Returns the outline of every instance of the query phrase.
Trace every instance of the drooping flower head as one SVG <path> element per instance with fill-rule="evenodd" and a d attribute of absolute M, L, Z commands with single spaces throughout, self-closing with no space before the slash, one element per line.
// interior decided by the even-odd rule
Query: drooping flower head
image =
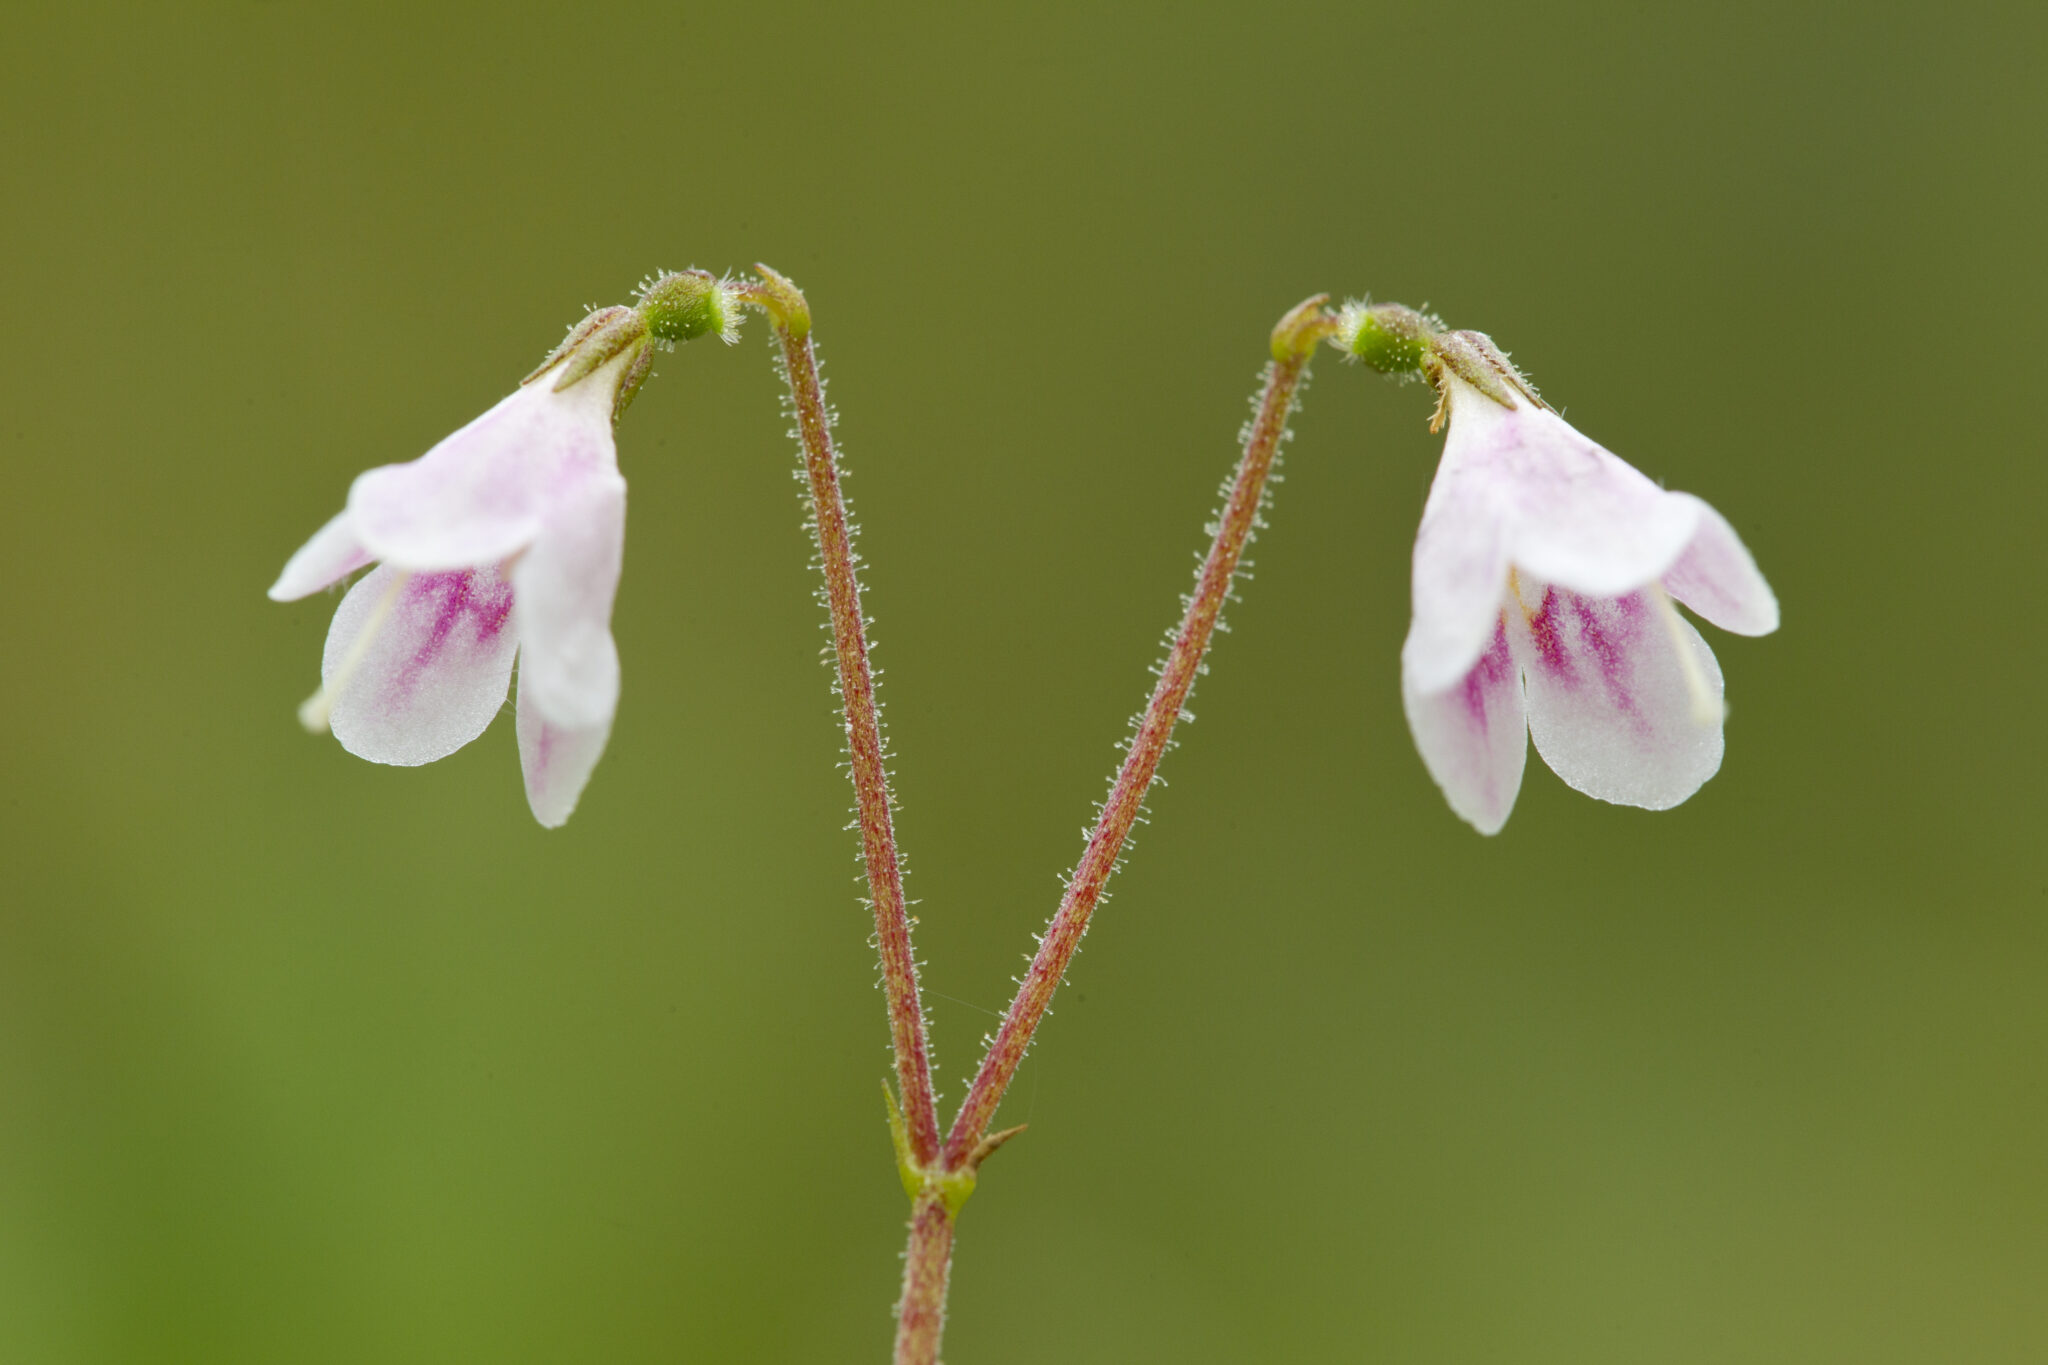
<path fill-rule="evenodd" d="M 1383 369 L 1421 368 L 1440 393 L 1437 424 L 1450 423 L 1444 453 L 1427 501 L 1414 553 L 1412 622 L 1402 653 L 1402 695 L 1416 746 L 1453 809 L 1485 834 L 1502 828 L 1520 788 L 1529 736 L 1546 763 L 1572 787 L 1606 801 L 1660 810 L 1683 802 L 1719 769 L 1723 753 L 1723 682 L 1713 650 L 1673 606 L 1674 599 L 1716 626 L 1744 635 L 1769 634 L 1780 622 L 1776 599 L 1727 520 L 1697 496 L 1665 490 L 1568 424 L 1544 403 L 1487 337 L 1473 332 L 1444 333 L 1411 310 L 1385 305 L 1347 309 L 1342 344 Z"/>
<path fill-rule="evenodd" d="M 503 706 L 517 661 L 516 729 L 529 804 L 540 824 L 554 828 L 567 820 L 608 740 L 619 696 L 621 670 L 609 623 L 622 563 L 626 485 L 617 468 L 614 423 L 645 379 L 656 346 L 716 330 L 729 341 L 737 313 L 725 287 L 701 271 L 665 275 L 643 287 L 637 306 L 605 308 L 589 315 L 516 391 L 414 461 L 372 469 L 355 479 L 345 507 L 292 557 L 268 595 L 279 602 L 302 598 L 375 564 L 344 596 L 331 624 L 322 661 L 322 687 L 299 713 L 309 730 L 331 729 L 344 748 L 372 761 L 413 767 L 446 756 L 480 735 Z"/>

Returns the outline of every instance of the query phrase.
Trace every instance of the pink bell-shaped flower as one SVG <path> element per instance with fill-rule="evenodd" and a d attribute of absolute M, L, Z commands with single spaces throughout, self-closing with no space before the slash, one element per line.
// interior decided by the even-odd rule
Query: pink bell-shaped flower
<path fill-rule="evenodd" d="M 1766 635 L 1780 624 L 1777 600 L 1728 522 L 1699 497 L 1665 490 L 1543 406 L 1485 336 L 1457 332 L 1443 339 L 1449 362 L 1433 367 L 1450 431 L 1425 508 L 1413 558 L 1413 615 L 1402 655 L 1403 698 L 1411 729 L 1426 766 L 1458 814 L 1488 835 L 1502 828 L 1518 795 L 1530 735 L 1543 759 L 1568 785 L 1602 800 L 1653 809 L 1677 806 L 1717 771 L 1723 756 L 1723 683 L 1713 650 L 1671 605 L 1674 598 L 1714 625 L 1744 635 Z"/>
<path fill-rule="evenodd" d="M 516 659 L 519 677 L 516 723 L 527 794 L 536 819 L 550 828 L 566 821 L 607 742 L 619 694 L 619 661 L 609 621 L 622 563 L 626 485 L 617 468 L 612 420 L 621 385 L 645 347 L 632 344 L 583 377 L 557 389 L 555 367 L 543 372 L 417 460 L 366 471 L 350 489 L 347 506 L 292 557 L 268 595 L 282 602 L 307 596 L 374 562 L 378 566 L 353 586 L 335 611 L 322 662 L 323 688 L 300 712 L 309 728 L 329 727 L 346 750 L 372 761 L 411 766 L 441 759 L 480 735 L 505 703 Z"/>
<path fill-rule="evenodd" d="M 647 375 L 654 349 L 714 332 L 729 344 L 737 335 L 736 293 L 699 269 L 663 274 L 644 283 L 634 305 L 600 309 L 587 316 L 519 389 L 413 462 L 372 469 L 354 480 L 344 509 L 293 555 L 268 595 L 279 602 L 303 598 L 375 563 L 346 594 L 335 613 L 322 659 L 322 688 L 299 711 L 309 730 L 331 729 L 344 748 L 371 761 L 414 767 L 444 757 L 479 736 L 504 705 L 517 660 L 516 728 L 529 805 L 542 826 L 559 827 L 570 816 L 608 740 L 619 697 L 621 667 L 609 624 L 622 564 L 626 485 L 618 469 L 613 425 Z"/>

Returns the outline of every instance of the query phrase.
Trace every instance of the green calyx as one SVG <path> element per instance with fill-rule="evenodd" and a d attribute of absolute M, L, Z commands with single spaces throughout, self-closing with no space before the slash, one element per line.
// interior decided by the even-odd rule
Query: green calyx
<path fill-rule="evenodd" d="M 1487 334 L 1462 329 L 1434 339 L 1433 364 L 1441 371 L 1448 371 L 1504 407 L 1518 407 L 1524 398 L 1539 407 L 1546 407 L 1534 388 Z"/>
<path fill-rule="evenodd" d="M 1340 348 L 1382 374 L 1407 375 L 1424 373 L 1440 332 L 1436 320 L 1401 304 L 1352 303 L 1340 311 L 1336 341 Z"/>
<path fill-rule="evenodd" d="M 736 339 L 739 315 L 730 289 L 706 271 L 695 269 L 663 274 L 642 284 L 634 307 L 652 335 L 668 343 L 683 343 L 711 333 L 730 343 Z"/>
<path fill-rule="evenodd" d="M 729 344 L 737 338 L 740 296 L 734 288 L 699 269 L 664 273 L 643 282 L 632 305 L 617 305 L 595 310 L 569 330 L 568 335 L 522 383 L 529 384 L 551 375 L 553 392 L 561 392 L 622 361 L 615 373 L 613 420 L 620 418 L 650 373 L 655 350 L 714 333 Z"/>
<path fill-rule="evenodd" d="M 1422 376 L 1443 392 L 1447 376 L 1457 378 L 1505 407 L 1517 407 L 1524 399 L 1543 406 L 1534 389 L 1491 340 L 1479 332 L 1447 330 L 1441 319 L 1400 304 L 1355 302 L 1345 305 L 1338 317 L 1335 340 L 1340 349 L 1381 373 L 1399 377 Z"/>
<path fill-rule="evenodd" d="M 586 379 L 624 356 L 614 400 L 613 419 L 622 414 L 648 373 L 652 360 L 652 345 L 648 325 L 631 307 L 613 306 L 594 311 L 569 330 L 568 335 L 522 383 L 526 385 L 552 374 L 552 390 L 558 393 Z"/>

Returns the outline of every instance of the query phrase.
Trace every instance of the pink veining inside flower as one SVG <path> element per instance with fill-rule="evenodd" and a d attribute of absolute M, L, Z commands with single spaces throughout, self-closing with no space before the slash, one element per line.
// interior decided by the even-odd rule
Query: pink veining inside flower
<path fill-rule="evenodd" d="M 1711 648 L 1671 605 L 1674 598 L 1726 630 L 1760 636 L 1777 628 L 1778 604 L 1738 537 L 1714 509 L 1689 494 L 1668 492 L 1526 396 L 1510 408 L 1448 372 L 1442 379 L 1451 426 L 1415 548 L 1411 627 L 1403 651 L 1403 695 L 1411 729 L 1426 765 L 1456 812 L 1486 834 L 1501 829 L 1518 795 L 1529 737 L 1547 764 L 1573 788 L 1608 801 L 1662 810 L 1685 800 L 1718 770 L 1723 750 L 1722 675 Z"/>

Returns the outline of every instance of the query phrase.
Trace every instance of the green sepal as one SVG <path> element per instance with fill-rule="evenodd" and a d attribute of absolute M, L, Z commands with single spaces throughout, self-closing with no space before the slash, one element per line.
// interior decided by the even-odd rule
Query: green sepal
<path fill-rule="evenodd" d="M 589 335 L 569 352 L 553 387 L 558 393 L 587 377 L 632 347 L 645 347 L 648 336 L 647 324 L 632 308 L 615 306 L 591 315 L 599 322 Z"/>
<path fill-rule="evenodd" d="M 645 322 L 631 307 L 613 306 L 594 311 L 570 329 L 566 337 L 537 368 L 522 380 L 522 385 L 531 384 L 545 375 L 554 374 L 553 391 L 560 392 L 583 380 L 621 356 L 627 357 L 613 398 L 613 421 L 623 413 L 650 372 L 653 342 Z"/>
<path fill-rule="evenodd" d="M 573 327 L 563 341 L 522 383 L 529 383 L 559 368 L 552 388 L 558 392 L 575 384 L 631 348 L 647 346 L 649 335 L 645 321 L 630 307 L 612 306 L 595 311 Z"/>
<path fill-rule="evenodd" d="M 615 401 L 612 416 L 615 424 L 622 417 L 650 373 L 654 358 L 654 347 L 644 345 L 628 365 L 623 375 Z"/>
<path fill-rule="evenodd" d="M 1502 406 L 1514 408 L 1525 398 L 1540 408 L 1546 407 L 1534 387 L 1487 335 L 1472 330 L 1462 330 L 1434 338 L 1432 362 L 1448 370 Z"/>

